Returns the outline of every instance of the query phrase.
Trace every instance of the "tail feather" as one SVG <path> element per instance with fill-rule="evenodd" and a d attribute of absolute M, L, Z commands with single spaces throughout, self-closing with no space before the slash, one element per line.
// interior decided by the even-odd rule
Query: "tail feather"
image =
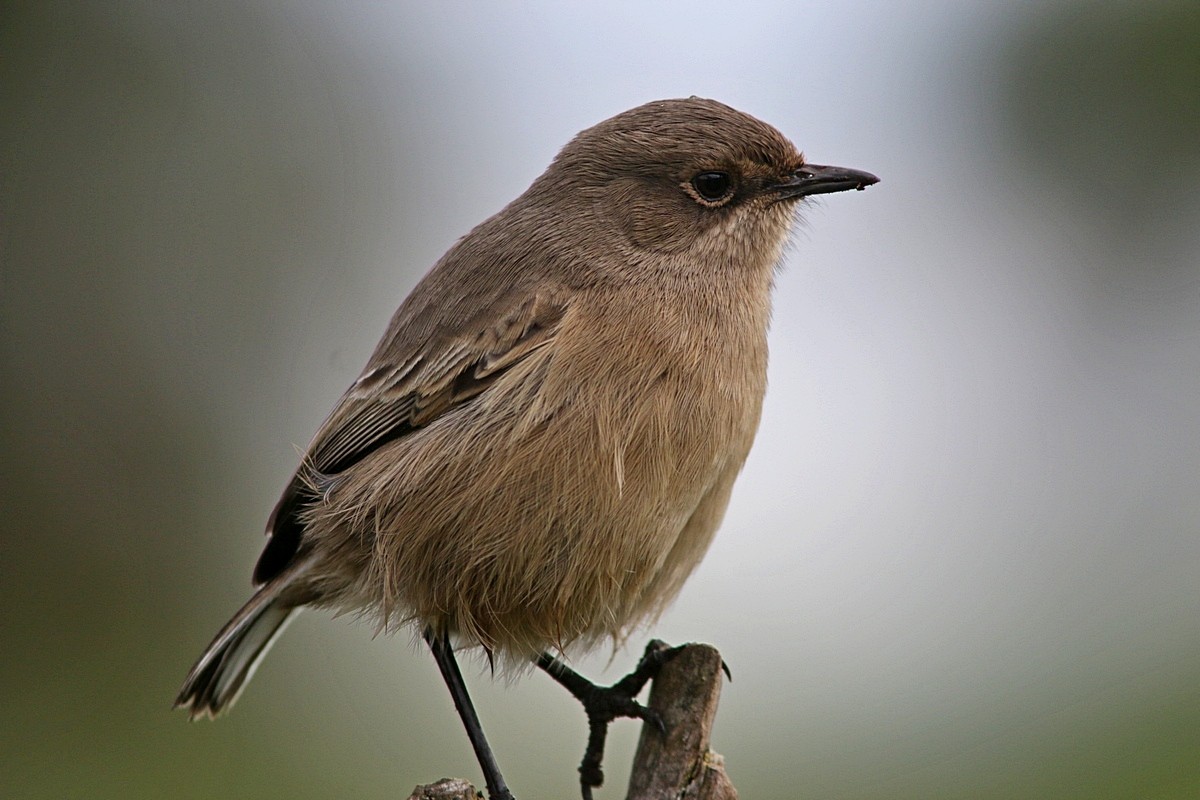
<path fill-rule="evenodd" d="M 174 703 L 174 707 L 188 709 L 190 719 L 214 718 L 234 704 L 267 651 L 299 609 L 282 594 L 302 572 L 307 571 L 307 564 L 303 563 L 295 566 L 260 588 L 220 631 L 190 671 Z"/>

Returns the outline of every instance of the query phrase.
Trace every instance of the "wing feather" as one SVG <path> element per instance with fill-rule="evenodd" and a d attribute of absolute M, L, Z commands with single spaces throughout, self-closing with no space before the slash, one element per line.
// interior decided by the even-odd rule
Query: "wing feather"
<path fill-rule="evenodd" d="M 500 376 L 538 350 L 552 345 L 568 307 L 549 296 L 534 295 L 510 306 L 512 310 L 462 337 L 439 342 L 419 353 L 395 353 L 395 346 L 375 355 L 360 378 L 349 389 L 315 435 L 298 470 L 277 505 L 268 524 L 269 541 L 255 568 L 254 582 L 265 583 L 285 568 L 301 547 L 304 528 L 299 516 L 304 507 L 318 498 L 323 487 L 333 485 L 338 476 L 381 447 L 427 425 L 487 390 Z"/>

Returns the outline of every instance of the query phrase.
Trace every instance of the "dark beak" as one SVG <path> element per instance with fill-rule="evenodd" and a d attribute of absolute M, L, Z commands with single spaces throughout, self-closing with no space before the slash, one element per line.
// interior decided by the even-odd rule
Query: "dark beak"
<path fill-rule="evenodd" d="M 842 167 L 807 164 L 798 169 L 786 180 L 775 185 L 781 199 L 852 190 L 862 190 L 867 186 L 877 183 L 879 178 L 868 172 Z"/>

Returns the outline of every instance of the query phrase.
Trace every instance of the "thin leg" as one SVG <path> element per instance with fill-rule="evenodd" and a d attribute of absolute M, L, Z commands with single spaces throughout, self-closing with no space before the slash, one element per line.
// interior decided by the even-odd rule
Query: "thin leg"
<path fill-rule="evenodd" d="M 608 724 L 618 717 L 640 718 L 665 732 L 664 722 L 654 710 L 641 705 L 635 698 L 659 669 L 677 653 L 680 648 L 672 648 L 657 640 L 651 640 L 635 670 L 610 687 L 597 686 L 548 653 L 539 657 L 535 663 L 582 703 L 588 718 L 589 736 L 583 759 L 579 768 L 582 798 L 592 800 L 592 789 L 601 786 L 604 778 L 602 764 Z"/>
<path fill-rule="evenodd" d="M 445 633 L 436 635 L 430 630 L 426 630 L 425 637 L 451 694 L 453 701 L 463 723 L 485 778 L 486 786 L 491 800 L 515 800 L 501 774 L 494 755 L 487 741 L 453 653 L 448 637 Z"/>

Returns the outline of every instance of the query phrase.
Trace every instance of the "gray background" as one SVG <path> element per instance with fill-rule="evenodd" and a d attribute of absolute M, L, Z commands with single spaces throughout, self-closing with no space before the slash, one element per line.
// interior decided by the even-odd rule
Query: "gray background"
<path fill-rule="evenodd" d="M 264 520 L 313 430 L 361 366 L 399 299 L 455 238 L 518 194 L 577 130 L 646 100 L 694 94 L 715 97 L 777 125 L 817 161 L 876 171 L 880 186 L 812 204 L 777 285 L 770 389 L 759 438 L 717 542 L 675 606 L 646 636 L 715 642 L 733 668 L 713 742 L 745 798 L 1180 798 L 1200 796 L 1200 191 L 1200 12 L 1196 3 L 846 2 L 665 4 L 245 3 L 7 3 L 0 15 L 0 437 L 0 796 L 18 798 L 394 798 L 444 775 L 480 778 L 433 662 L 404 636 L 372 639 L 370 626 L 308 614 L 283 638 L 230 718 L 191 726 L 168 706 L 192 659 L 246 594 Z M 484 722 L 519 798 L 572 797 L 586 727 L 576 704 L 541 676 L 494 685 L 476 661 L 467 670 Z M 613 734 L 605 798 L 621 797 L 637 728 L 625 722 Z M 632 665 L 644 636 L 627 650 L 582 660 L 581 669 L 611 679 Z"/>

